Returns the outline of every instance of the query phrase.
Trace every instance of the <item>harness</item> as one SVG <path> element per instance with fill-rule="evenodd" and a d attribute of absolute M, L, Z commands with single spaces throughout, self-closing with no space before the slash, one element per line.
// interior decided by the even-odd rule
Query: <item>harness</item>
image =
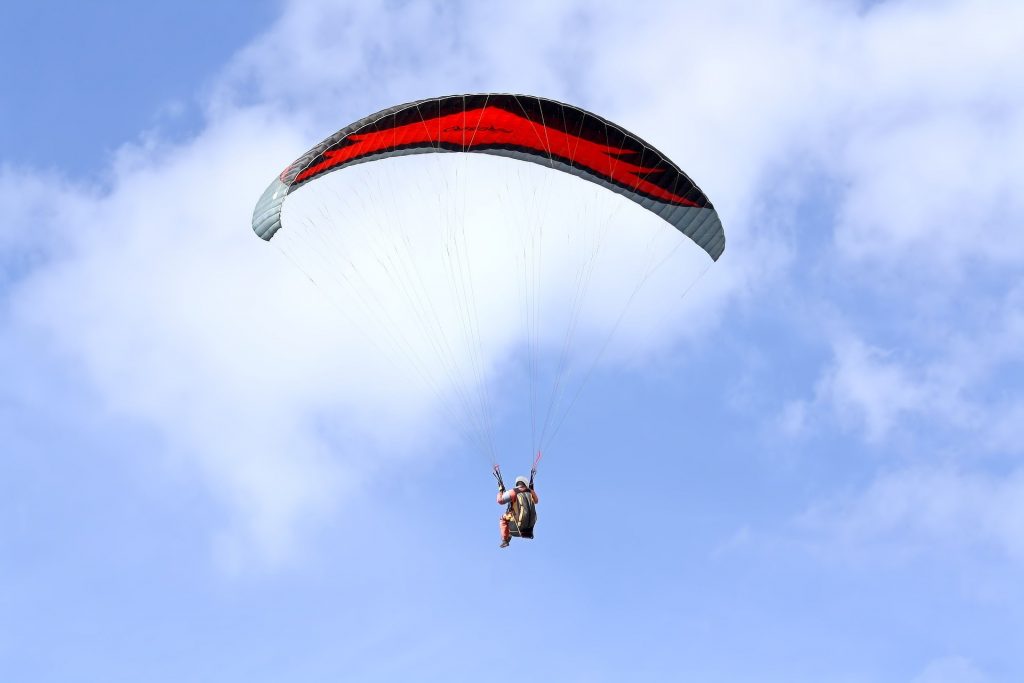
<path fill-rule="evenodd" d="M 510 501 L 506 510 L 506 519 L 510 522 L 515 524 L 521 536 L 528 538 L 532 538 L 537 517 L 536 508 L 532 498 L 531 491 L 517 491 Z"/>

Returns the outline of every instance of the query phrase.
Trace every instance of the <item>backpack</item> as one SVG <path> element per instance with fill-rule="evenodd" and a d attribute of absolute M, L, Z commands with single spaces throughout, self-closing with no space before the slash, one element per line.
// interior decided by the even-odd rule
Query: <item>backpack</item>
<path fill-rule="evenodd" d="M 524 492 L 517 492 L 512 504 L 512 511 L 514 516 L 514 520 L 521 534 L 531 537 L 537 518 L 536 508 L 532 496 L 532 492 L 528 490 Z"/>

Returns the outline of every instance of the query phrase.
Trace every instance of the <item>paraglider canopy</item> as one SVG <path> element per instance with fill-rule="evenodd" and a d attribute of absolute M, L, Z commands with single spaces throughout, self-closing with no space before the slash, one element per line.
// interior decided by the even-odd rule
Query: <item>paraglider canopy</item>
<path fill-rule="evenodd" d="M 288 194 L 319 176 L 351 165 L 397 155 L 438 152 L 475 152 L 511 157 L 545 165 L 599 183 L 650 210 L 691 238 L 716 261 L 724 251 L 725 237 L 720 220 L 710 201 L 685 173 L 651 145 L 621 127 L 590 112 L 556 101 L 532 96 L 508 94 L 474 94 L 432 98 L 390 107 L 354 122 L 325 139 L 287 167 L 266 190 L 254 210 L 253 230 L 267 241 L 281 228 L 281 207 Z"/>

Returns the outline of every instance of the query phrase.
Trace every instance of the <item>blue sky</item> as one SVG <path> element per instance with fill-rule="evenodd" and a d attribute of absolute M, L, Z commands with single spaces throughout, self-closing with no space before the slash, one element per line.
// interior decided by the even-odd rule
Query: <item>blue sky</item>
<path fill-rule="evenodd" d="M 477 680 L 528 665 L 538 681 L 786 681 L 983 683 L 1024 680 L 1024 465 L 1024 200 L 1024 14 L 1010 1 L 689 3 L 526 2 L 500 9 L 483 4 L 312 2 L 63 6 L 45 2 L 5 7 L 7 86 L 0 108 L 0 196 L 8 210 L 0 238 L 0 671 L 11 681 Z M 542 464 L 539 538 L 499 552 L 489 465 L 452 435 L 429 395 L 411 388 L 374 346 L 339 333 L 309 283 L 249 229 L 252 206 L 273 174 L 316 141 L 356 118 L 401 101 L 471 91 L 528 92 L 578 104 L 623 124 L 678 160 L 717 204 L 729 239 L 726 252 L 680 304 L 676 292 L 655 293 L 629 320 Z M 511 406 L 496 428 L 506 471 L 517 468 L 523 410 Z M 596 513 L 609 496 L 620 502 L 614 519 Z"/>

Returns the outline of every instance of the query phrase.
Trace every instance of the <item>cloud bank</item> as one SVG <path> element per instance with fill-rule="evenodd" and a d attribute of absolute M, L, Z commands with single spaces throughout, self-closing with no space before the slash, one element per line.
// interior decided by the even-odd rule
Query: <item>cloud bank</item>
<path fill-rule="evenodd" d="M 0 232 L 5 277 L 3 334 L 75 365 L 101 402 L 99 409 L 150 425 L 225 505 L 238 546 L 274 560 L 287 556 L 296 527 L 331 510 L 338 493 L 367 474 L 367 452 L 398 456 L 415 452 L 435 409 L 427 394 L 389 400 L 387 366 L 363 343 L 345 339 L 346 354 L 336 354 L 337 329 L 324 321 L 302 277 L 248 232 L 250 208 L 270 177 L 315 141 L 343 124 L 390 104 L 448 92 L 523 91 L 569 101 L 600 112 L 653 141 L 684 166 L 717 203 L 730 241 L 725 256 L 702 283 L 700 326 L 680 317 L 656 331 L 670 346 L 728 325 L 721 312 L 757 306 L 773 292 L 798 293 L 829 314 L 830 325 L 793 318 L 835 353 L 786 418 L 793 433 L 821 410 L 836 410 L 872 444 L 882 443 L 910 420 L 953 422 L 993 451 L 1019 454 L 1022 408 L 1000 377 L 1020 364 L 1020 293 L 1005 284 L 1019 279 L 1024 253 L 1024 205 L 1017 191 L 1024 157 L 1024 93 L 1012 84 L 1023 81 L 1024 9 L 1012 2 L 895 2 L 873 5 L 785 0 L 752 8 L 749 4 L 519 3 L 496 20 L 491 6 L 479 3 L 384 5 L 297 1 L 286 5 L 279 20 L 233 59 L 204 97 L 206 127 L 186 142 L 127 142 L 102 185 L 81 186 L 32 169 L 4 169 L 0 193 L 14 218 Z M 884 523 L 928 527 L 961 517 L 989 520 L 988 506 L 1012 499 L 1008 483 L 928 473 L 891 482 L 882 478 L 849 513 L 850 520 L 875 519 L 879 501 L 933 487 L 949 491 L 953 514 L 926 507 L 919 517 L 897 512 Z M 987 532 L 1018 554 L 1012 528 Z M 858 294 L 878 306 L 851 304 Z"/>

